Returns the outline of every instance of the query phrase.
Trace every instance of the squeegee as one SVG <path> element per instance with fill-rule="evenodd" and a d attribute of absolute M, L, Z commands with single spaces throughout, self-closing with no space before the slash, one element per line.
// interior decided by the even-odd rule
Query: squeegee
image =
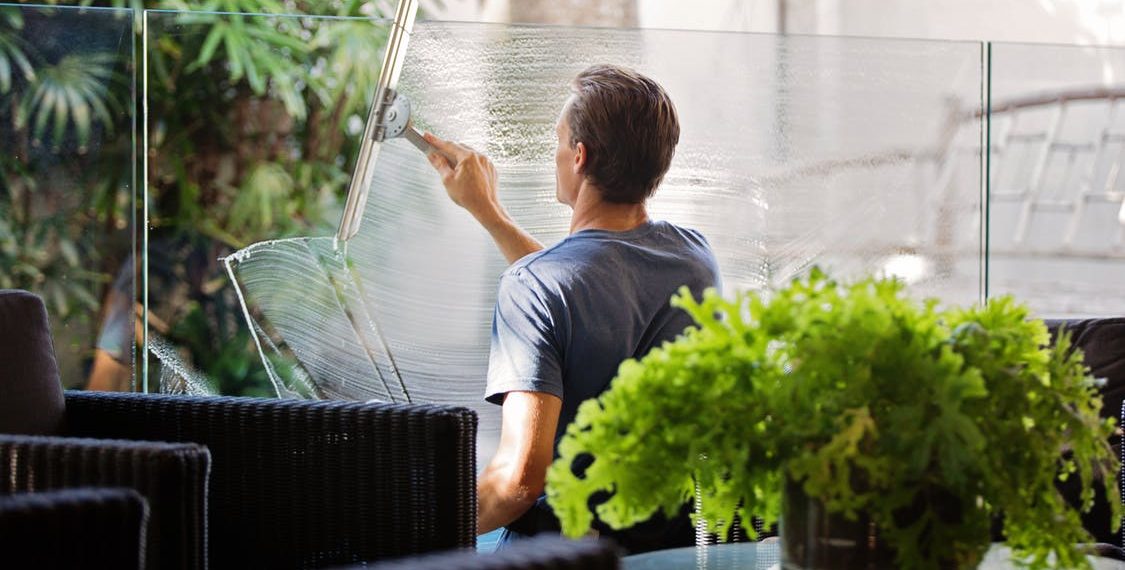
<path fill-rule="evenodd" d="M 418 0 L 400 0 L 387 43 L 384 59 L 374 97 L 365 126 L 357 161 L 349 185 L 345 206 L 336 237 L 338 243 L 346 242 L 358 232 L 370 189 L 373 163 L 383 142 L 389 138 L 404 137 L 427 156 L 434 150 L 414 126 L 411 120 L 411 107 L 408 99 L 396 91 L 398 82 L 418 7 Z M 453 158 L 442 153 L 451 164 L 457 163 Z"/>

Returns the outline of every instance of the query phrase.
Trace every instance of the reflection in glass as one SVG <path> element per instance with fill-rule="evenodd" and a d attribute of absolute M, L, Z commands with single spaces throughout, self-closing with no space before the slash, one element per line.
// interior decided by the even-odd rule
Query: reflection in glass
<path fill-rule="evenodd" d="M 132 10 L 18 6 L 0 6 L 0 288 L 23 288 L 42 296 L 47 306 L 63 386 L 99 389 L 129 389 L 133 381 L 135 309 L 133 164 L 134 67 Z"/>
<path fill-rule="evenodd" d="M 1125 49 L 994 43 L 991 51 L 992 78 L 989 215 L 989 295 L 1014 294 L 1043 317 L 1070 317 L 1120 314 L 1125 303 L 1125 211 L 1125 181 L 1120 173 L 1125 157 L 1125 112 L 1120 101 L 1125 95 Z"/>

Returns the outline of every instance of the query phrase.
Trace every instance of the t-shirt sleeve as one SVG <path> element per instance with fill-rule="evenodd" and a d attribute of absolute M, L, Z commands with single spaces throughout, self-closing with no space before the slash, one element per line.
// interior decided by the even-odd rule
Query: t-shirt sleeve
<path fill-rule="evenodd" d="M 550 299 L 539 283 L 522 271 L 502 274 L 494 313 L 485 399 L 493 404 L 501 404 L 506 393 L 512 391 L 545 392 L 563 398 L 561 352 L 556 335 L 557 325 L 550 306 Z"/>

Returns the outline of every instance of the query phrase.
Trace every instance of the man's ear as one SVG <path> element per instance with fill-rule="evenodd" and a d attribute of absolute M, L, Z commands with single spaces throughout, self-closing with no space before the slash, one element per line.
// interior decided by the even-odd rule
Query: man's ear
<path fill-rule="evenodd" d="M 573 166 L 575 174 L 581 174 L 584 170 L 587 159 L 587 150 L 583 142 L 577 142 L 575 148 L 575 157 Z"/>

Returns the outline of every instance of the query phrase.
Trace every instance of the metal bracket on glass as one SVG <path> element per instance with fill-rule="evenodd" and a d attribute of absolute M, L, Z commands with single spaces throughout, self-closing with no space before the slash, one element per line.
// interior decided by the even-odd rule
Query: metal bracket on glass
<path fill-rule="evenodd" d="M 399 79 L 408 41 L 418 8 L 418 0 L 400 0 L 387 44 L 383 63 L 374 98 L 365 127 L 360 149 L 348 190 L 347 199 L 336 237 L 338 242 L 345 242 L 358 232 L 370 188 L 373 160 L 383 139 L 385 113 L 398 98 L 395 90 Z M 409 120 L 409 106 L 407 106 L 406 119 Z"/>

